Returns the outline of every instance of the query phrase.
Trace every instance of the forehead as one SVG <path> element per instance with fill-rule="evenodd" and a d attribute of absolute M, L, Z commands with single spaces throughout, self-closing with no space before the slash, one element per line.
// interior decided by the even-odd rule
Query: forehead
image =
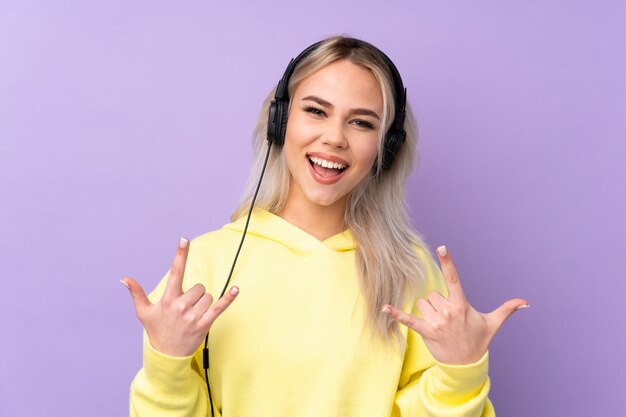
<path fill-rule="evenodd" d="M 367 107 L 379 113 L 382 111 L 383 101 L 380 84 L 370 70 L 346 60 L 340 60 L 323 67 L 306 78 L 298 85 L 294 93 L 294 101 L 310 95 L 318 96 L 336 106 L 357 107 Z"/>

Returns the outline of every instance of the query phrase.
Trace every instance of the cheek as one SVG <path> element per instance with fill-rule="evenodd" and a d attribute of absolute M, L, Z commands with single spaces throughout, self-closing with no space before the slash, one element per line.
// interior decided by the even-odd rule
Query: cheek
<path fill-rule="evenodd" d="M 315 132 L 312 126 L 304 120 L 303 120 L 297 115 L 295 116 L 290 116 L 287 125 L 285 140 L 285 146 L 289 146 L 293 150 L 306 146 L 315 136 Z"/>
<path fill-rule="evenodd" d="M 286 160 L 288 166 L 292 166 L 293 160 L 297 156 L 297 152 L 300 147 L 299 141 L 302 139 L 302 135 L 296 127 L 299 124 L 294 120 L 290 119 L 287 128 L 284 142 L 282 151 Z M 293 121 L 295 123 L 290 123 Z"/>
<path fill-rule="evenodd" d="M 297 153 L 295 148 L 293 145 L 292 141 L 287 140 L 287 137 L 283 146 L 282 152 L 283 152 L 287 168 L 291 172 L 294 166 Z"/>
<path fill-rule="evenodd" d="M 285 142 L 282 149 L 287 167 L 291 174 L 293 175 L 296 170 L 301 169 L 305 160 L 305 150 L 306 144 L 301 140 L 302 136 L 296 134 L 292 135 L 286 135 Z"/>
<path fill-rule="evenodd" d="M 358 154 L 362 165 L 362 168 L 367 170 L 371 169 L 376 160 L 378 153 L 378 138 L 372 138 L 367 141 L 361 142 L 354 150 L 355 154 Z"/>

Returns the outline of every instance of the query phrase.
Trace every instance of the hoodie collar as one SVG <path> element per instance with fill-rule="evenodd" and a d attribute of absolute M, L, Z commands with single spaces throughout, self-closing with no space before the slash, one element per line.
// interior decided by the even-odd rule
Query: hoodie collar
<path fill-rule="evenodd" d="M 250 221 L 247 233 L 275 241 L 288 247 L 296 252 L 307 253 L 318 250 L 324 247 L 339 252 L 344 252 L 354 250 L 356 246 L 351 231 L 347 230 L 333 236 L 323 241 L 319 240 L 313 236 L 282 218 L 266 210 L 256 208 L 253 212 Z M 237 220 L 224 226 L 224 228 L 236 231 L 242 233 L 244 229 L 247 216 L 243 216 Z"/>

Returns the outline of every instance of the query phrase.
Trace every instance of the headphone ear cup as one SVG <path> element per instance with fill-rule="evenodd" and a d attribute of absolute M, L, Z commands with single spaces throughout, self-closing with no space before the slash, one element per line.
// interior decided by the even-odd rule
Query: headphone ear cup
<path fill-rule="evenodd" d="M 279 136 L 279 132 L 277 128 L 276 129 L 277 123 L 277 115 L 278 105 L 276 100 L 272 100 L 270 104 L 268 115 L 267 134 L 267 138 L 270 143 L 275 144 L 277 143 Z"/>
<path fill-rule="evenodd" d="M 382 159 L 382 166 L 383 170 L 389 170 L 393 163 L 401 145 L 406 139 L 406 132 L 403 130 L 391 129 L 387 134 L 385 138 L 383 158 Z"/>
<path fill-rule="evenodd" d="M 286 131 L 288 119 L 289 102 L 280 101 L 280 122 L 278 126 L 280 130 L 280 146 L 284 145 L 286 135 Z"/>
<path fill-rule="evenodd" d="M 273 100 L 270 105 L 268 116 L 269 116 L 268 123 L 268 133 L 267 131 L 268 140 L 277 146 L 281 147 L 284 143 L 286 130 L 288 111 L 288 103 L 281 100 Z"/>

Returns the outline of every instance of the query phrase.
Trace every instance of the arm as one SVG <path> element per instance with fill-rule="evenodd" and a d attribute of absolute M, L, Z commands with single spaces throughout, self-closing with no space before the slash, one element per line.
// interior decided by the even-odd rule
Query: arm
<path fill-rule="evenodd" d="M 148 416 L 191 417 L 205 417 L 210 414 L 206 386 L 204 379 L 201 375 L 195 356 L 176 357 L 165 355 L 152 347 L 144 331 L 143 354 L 143 367 L 137 374 L 130 386 L 130 417 Z M 217 417 L 219 414 L 215 408 Z"/>
<path fill-rule="evenodd" d="M 495 413 L 492 405 L 487 396 L 490 386 L 490 382 L 487 374 L 488 368 L 488 354 L 484 355 L 478 362 L 466 365 L 446 365 L 434 359 L 418 333 L 408 330 L 407 341 L 407 348 L 394 405 L 393 417 L 494 417 Z M 420 314 L 414 309 L 411 314 Z"/>
<path fill-rule="evenodd" d="M 148 298 L 139 284 L 131 278 L 126 277 L 121 281 L 130 290 L 138 317 L 144 327 L 144 355 L 143 366 L 131 384 L 130 409 L 130 416 L 206 416 L 209 408 L 206 386 L 194 354 L 202 344 L 204 338 L 215 319 L 230 305 L 239 291 L 235 286 L 214 304 L 211 295 L 206 292 L 199 273 L 185 273 L 190 242 L 182 238 L 170 271 Z M 187 291 L 183 291 L 183 278 L 187 289 L 191 285 Z"/>
<path fill-rule="evenodd" d="M 479 417 L 496 416 L 493 407 L 487 397 L 490 385 L 488 375 L 488 355 L 487 350 L 491 340 L 505 320 L 516 310 L 528 304 L 522 299 L 509 300 L 491 313 L 483 314 L 474 310 L 465 298 L 456 269 L 444 246 L 437 251 L 443 271 L 443 275 L 428 255 L 420 254 L 427 268 L 427 297 L 417 300 L 408 314 L 391 306 L 385 306 L 384 311 L 408 327 L 406 355 L 394 406 L 394 416 L 460 417 L 465 416 Z"/>

